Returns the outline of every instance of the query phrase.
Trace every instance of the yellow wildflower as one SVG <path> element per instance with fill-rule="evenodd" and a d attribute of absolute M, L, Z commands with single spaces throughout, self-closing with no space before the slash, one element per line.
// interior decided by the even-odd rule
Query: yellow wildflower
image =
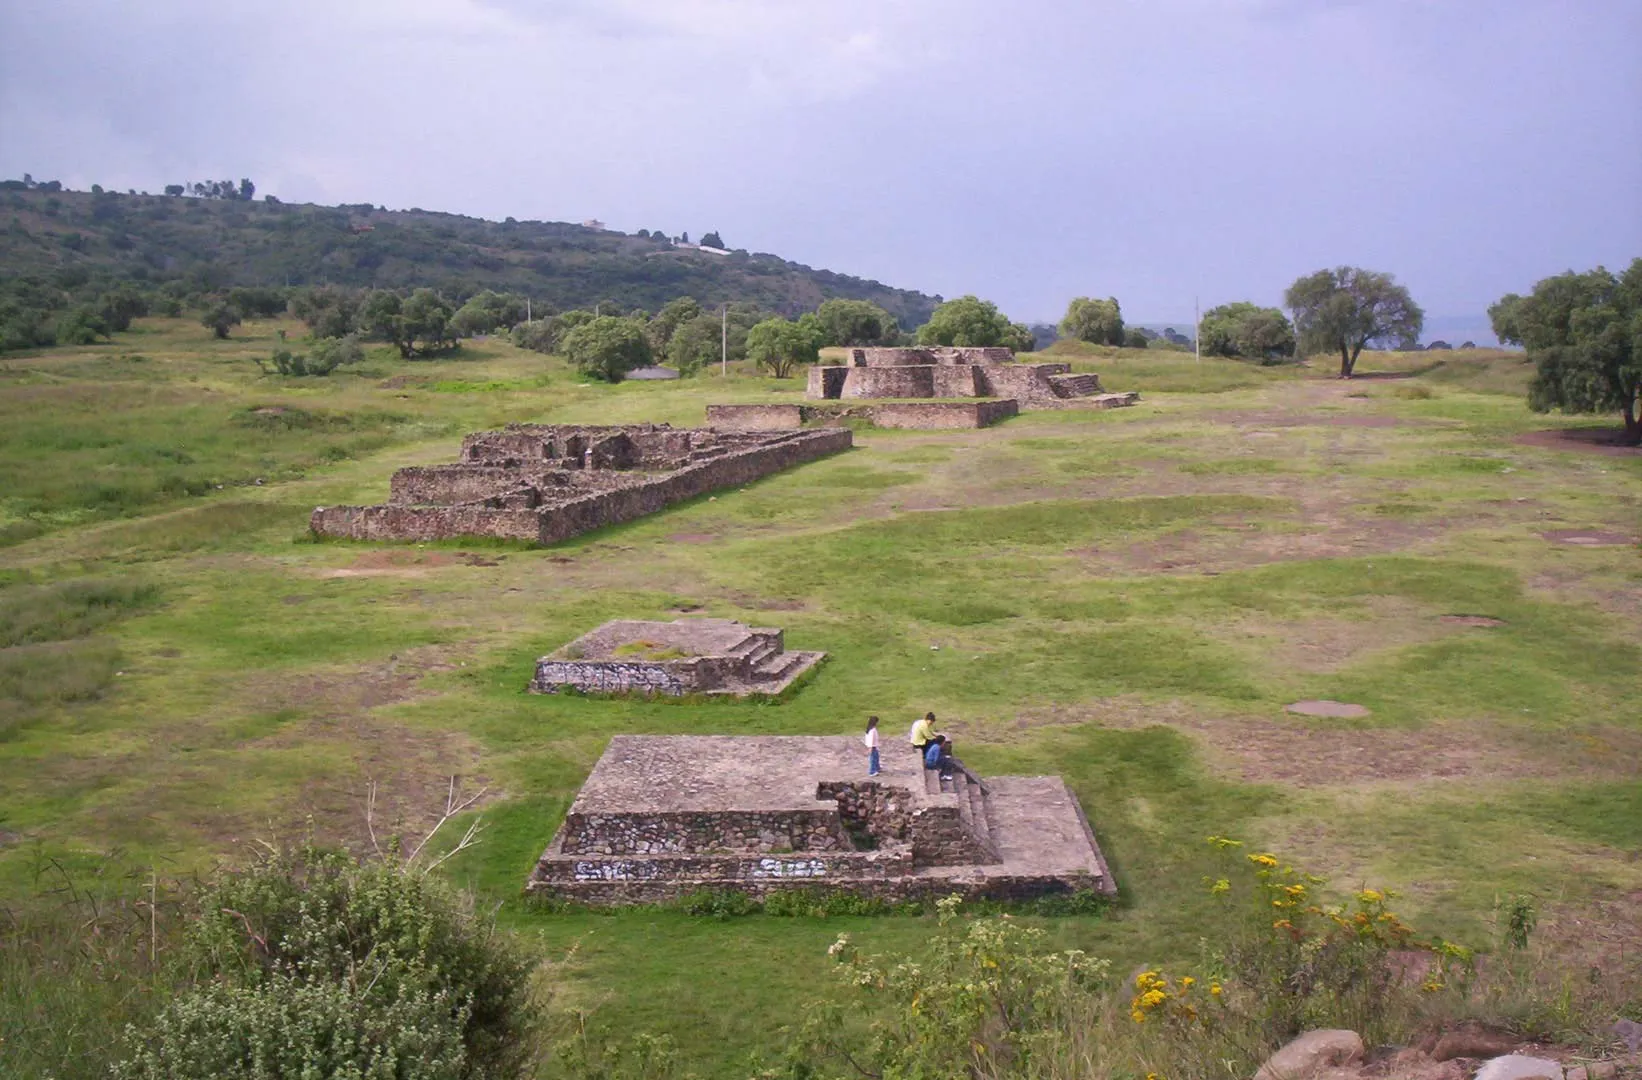
<path fill-rule="evenodd" d="M 1137 1008 L 1131 1012 L 1131 1016 L 1135 1023 L 1143 1023 L 1147 1016 Z"/>
<path fill-rule="evenodd" d="M 1267 868 L 1274 868 L 1278 866 L 1278 860 L 1272 855 L 1268 853 L 1260 853 L 1258 854 L 1252 854 L 1247 856 L 1248 860 L 1253 864 Z"/>
<path fill-rule="evenodd" d="M 1142 1008 L 1154 1008 L 1165 1001 L 1167 997 L 1165 993 L 1156 989 L 1145 991 L 1138 999 Z"/>
<path fill-rule="evenodd" d="M 1213 996 L 1218 997 L 1222 995 L 1223 989 L 1221 985 L 1217 982 L 1211 982 L 1209 993 Z"/>

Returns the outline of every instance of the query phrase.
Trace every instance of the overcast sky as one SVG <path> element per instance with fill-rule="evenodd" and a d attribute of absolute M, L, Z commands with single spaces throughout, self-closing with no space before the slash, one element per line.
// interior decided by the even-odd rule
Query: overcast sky
<path fill-rule="evenodd" d="M 1057 318 L 1073 295 L 1118 296 L 1129 319 L 1189 319 L 1194 300 L 1274 302 L 1297 275 L 1344 262 L 1395 273 L 1433 315 L 1479 315 L 1494 298 L 1562 269 L 1625 265 L 1642 248 L 1642 0 L 383 0 L 104 0 L 0 0 L 0 174 L 154 191 L 173 181 L 246 176 L 286 201 L 357 202 L 549 220 L 601 219 L 619 230 L 720 231 L 726 243 L 951 297 L 974 291 L 1021 320 Z"/>

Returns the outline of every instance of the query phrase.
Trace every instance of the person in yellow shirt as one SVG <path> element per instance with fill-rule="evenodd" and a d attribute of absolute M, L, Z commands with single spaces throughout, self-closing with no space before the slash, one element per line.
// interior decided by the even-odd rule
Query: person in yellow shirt
<path fill-rule="evenodd" d="M 935 726 L 935 715 L 930 712 L 914 723 L 910 733 L 910 742 L 921 756 L 925 753 L 927 746 L 936 740 Z"/>

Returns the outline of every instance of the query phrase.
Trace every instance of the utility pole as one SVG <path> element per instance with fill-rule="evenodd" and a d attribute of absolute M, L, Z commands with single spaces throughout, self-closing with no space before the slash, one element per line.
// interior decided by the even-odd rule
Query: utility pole
<path fill-rule="evenodd" d="M 727 378 L 727 304 L 721 303 L 721 378 Z"/>
<path fill-rule="evenodd" d="M 1197 362 L 1201 363 L 1200 330 L 1200 305 L 1198 297 L 1194 297 L 1194 354 Z"/>
<path fill-rule="evenodd" d="M 527 295 L 527 317 L 526 322 L 531 321 L 531 300 Z"/>

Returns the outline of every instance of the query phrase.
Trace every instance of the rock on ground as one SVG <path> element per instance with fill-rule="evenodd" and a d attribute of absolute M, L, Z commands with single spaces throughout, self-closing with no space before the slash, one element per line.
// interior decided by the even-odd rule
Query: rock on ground
<path fill-rule="evenodd" d="M 1365 1052 L 1363 1041 L 1355 1032 L 1341 1029 L 1324 1029 L 1303 1033 L 1272 1055 L 1257 1071 L 1254 1080 L 1311 1080 L 1326 1067 L 1352 1064 L 1361 1060 Z"/>
<path fill-rule="evenodd" d="M 1563 1080 L 1564 1074 L 1562 1067 L 1557 1061 L 1517 1054 L 1511 1054 L 1493 1059 L 1484 1064 L 1475 1075 L 1475 1080 Z"/>

